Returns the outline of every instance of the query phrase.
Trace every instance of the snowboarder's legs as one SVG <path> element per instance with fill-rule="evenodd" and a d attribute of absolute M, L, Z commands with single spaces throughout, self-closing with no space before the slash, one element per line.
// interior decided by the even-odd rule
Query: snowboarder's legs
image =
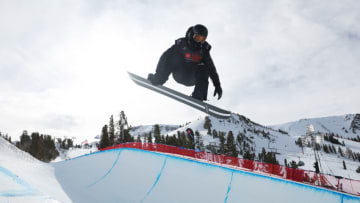
<path fill-rule="evenodd" d="M 204 67 L 206 66 L 200 66 L 202 67 L 198 68 L 195 74 L 195 77 L 196 79 L 194 91 L 193 90 L 192 97 L 194 98 L 202 101 L 207 100 L 207 96 L 209 81 L 209 73 L 208 68 Z"/>
<path fill-rule="evenodd" d="M 165 83 L 168 79 L 168 78 L 171 73 L 175 81 L 186 86 L 195 86 L 194 90 L 192 94 L 192 97 L 202 101 L 207 100 L 208 82 L 210 74 L 209 69 L 205 64 L 191 64 L 183 62 L 183 58 L 179 57 L 173 57 L 173 62 L 175 63 L 169 64 L 165 57 L 170 54 L 167 50 L 161 57 L 158 64 L 155 74 L 149 74 L 148 79 L 154 85 L 161 85 Z"/>
<path fill-rule="evenodd" d="M 191 96 L 196 99 L 200 100 L 201 101 L 207 100 L 208 87 L 209 83 L 209 69 L 205 66 L 197 66 L 196 68 L 192 68 L 192 69 L 182 67 L 178 69 L 176 69 L 172 72 L 174 80 L 177 82 L 186 86 L 195 86 L 194 90 Z M 159 74 L 160 71 L 156 71 L 158 72 L 154 75 L 155 74 L 149 74 L 148 78 L 154 85 L 161 84 L 165 81 L 161 79 L 164 78 L 166 82 L 169 73 L 163 74 Z"/>

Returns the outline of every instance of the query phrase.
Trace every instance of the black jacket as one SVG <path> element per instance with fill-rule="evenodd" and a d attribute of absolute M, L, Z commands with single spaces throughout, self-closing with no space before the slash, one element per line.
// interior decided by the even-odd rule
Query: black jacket
<path fill-rule="evenodd" d="M 189 86 L 194 85 L 194 77 L 191 76 L 194 71 L 198 68 L 206 68 L 211 79 L 215 87 L 220 86 L 220 81 L 214 64 L 210 55 L 211 45 L 206 42 L 201 45 L 195 43 L 187 38 L 181 38 L 176 40 L 174 45 L 164 52 L 159 61 L 156 72 L 155 77 L 153 81 L 158 84 L 164 84 L 167 80 L 170 74 L 173 73 L 174 79 L 178 82 Z"/>

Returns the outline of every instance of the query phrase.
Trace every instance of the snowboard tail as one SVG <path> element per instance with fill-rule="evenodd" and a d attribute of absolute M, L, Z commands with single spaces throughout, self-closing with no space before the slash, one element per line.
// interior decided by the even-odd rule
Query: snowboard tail
<path fill-rule="evenodd" d="M 217 107 L 213 105 L 206 103 L 183 94 L 174 90 L 161 85 L 152 85 L 150 81 L 137 75 L 130 72 L 127 73 L 129 74 L 131 79 L 138 85 L 156 92 L 171 98 L 203 112 L 220 119 L 226 119 L 230 117 L 231 116 L 231 112 Z"/>

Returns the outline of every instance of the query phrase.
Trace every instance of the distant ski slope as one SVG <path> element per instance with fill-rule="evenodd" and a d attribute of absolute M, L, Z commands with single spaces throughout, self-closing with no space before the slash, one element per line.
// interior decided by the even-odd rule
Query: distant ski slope
<path fill-rule="evenodd" d="M 355 118 L 356 114 L 350 114 L 346 115 L 336 116 L 317 118 L 303 119 L 297 121 L 271 126 L 275 128 L 284 130 L 288 132 L 294 136 L 300 136 L 305 134 L 306 128 L 309 124 L 313 125 L 316 132 L 328 133 L 332 133 L 337 134 L 345 138 L 355 138 L 360 135 L 360 131 L 358 130 L 354 133 L 352 129 L 351 130 L 351 125 Z"/>
<path fill-rule="evenodd" d="M 143 136 L 148 133 L 154 131 L 154 125 L 140 125 L 131 128 L 130 133 L 136 140 L 137 136 Z M 166 135 L 167 133 L 177 129 L 180 126 L 176 125 L 167 125 L 159 124 L 160 130 L 160 132 L 162 135 Z"/>
<path fill-rule="evenodd" d="M 226 120 L 218 119 L 210 116 L 212 128 L 218 131 L 227 132 L 232 131 L 235 137 L 239 133 L 243 133 L 252 140 L 251 146 L 255 149 L 255 154 L 261 153 L 263 147 L 267 151 L 274 149 L 279 153 L 276 157 L 281 165 L 285 165 L 283 160 L 287 159 L 288 162 L 300 160 L 306 164 L 299 168 L 309 170 L 314 170 L 313 165 L 314 162 L 313 149 L 305 147 L 304 154 L 300 147 L 294 143 L 300 136 L 305 134 L 307 126 L 311 124 L 314 125 L 315 130 L 324 133 L 331 132 L 340 136 L 347 137 L 356 137 L 360 132 L 359 130 L 354 131 L 358 134 L 354 134 L 350 127 L 354 120 L 357 114 L 347 114 L 349 115 L 326 117 L 322 118 L 304 119 L 297 121 L 269 127 L 263 126 L 252 121 L 243 116 L 235 115 L 231 118 Z M 355 171 L 360 166 L 359 162 L 332 154 L 320 153 L 322 166 L 322 173 L 335 175 L 353 179 L 360 180 L 360 174 Z M 185 126 L 167 134 L 172 135 L 178 131 L 184 131 L 188 128 L 191 128 L 195 131 L 199 131 L 204 144 L 207 145 L 211 143 L 220 144 L 220 140 L 207 133 L 208 130 L 204 128 L 205 119 L 203 118 L 192 122 Z M 344 152 L 348 148 L 355 152 L 360 152 L 360 143 L 345 139 L 339 139 L 340 142 L 344 142 L 346 146 L 335 146 L 337 149 L 341 147 Z M 269 133 L 269 137 L 274 141 L 271 142 L 260 133 L 255 133 L 255 131 Z M 346 161 L 347 170 L 343 170 L 343 160 Z M 278 131 L 279 128 L 289 133 L 285 134 Z M 324 144 L 332 144 L 329 142 L 324 142 Z"/>
<path fill-rule="evenodd" d="M 163 154 L 133 149 L 116 149 L 87 155 L 63 162 L 53 163 L 57 179 L 73 202 L 182 202 L 204 202 L 208 203 L 215 202 L 239 202 L 246 203 L 250 202 L 307 203 L 313 202 L 320 203 L 352 203 L 359 202 L 360 198 L 328 190 L 270 177 L 239 171 Z"/>

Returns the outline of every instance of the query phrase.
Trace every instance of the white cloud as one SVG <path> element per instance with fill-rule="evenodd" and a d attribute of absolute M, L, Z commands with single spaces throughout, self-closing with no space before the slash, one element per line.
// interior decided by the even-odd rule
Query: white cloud
<path fill-rule="evenodd" d="M 21 1 L 1 1 L 0 6 L 0 113 L 0 130 L 16 137 L 25 129 L 48 132 L 62 136 L 92 137 L 100 133 L 101 127 L 108 122 L 110 115 L 125 110 L 131 124 L 151 124 L 160 123 L 179 124 L 196 119 L 203 114 L 162 96 L 137 86 L 131 82 L 126 73 L 127 70 L 145 76 L 150 72 L 154 72 L 160 55 L 173 44 L 175 39 L 182 37 L 189 26 L 200 23 L 209 27 L 209 42 L 213 45 L 212 56 L 219 73 L 224 92 L 222 100 L 218 101 L 210 97 L 212 103 L 249 117 L 259 123 L 272 124 L 307 117 L 351 113 L 356 113 L 360 100 L 359 93 L 360 36 L 359 15 L 360 3 L 356 1 L 329 2 L 287 1 L 182 1 L 178 2 L 160 1 L 119 1 L 39 1 L 35 2 Z M 172 78 L 165 84 L 190 95 L 192 89 L 175 83 Z M 214 91 L 210 85 L 209 96 Z"/>

